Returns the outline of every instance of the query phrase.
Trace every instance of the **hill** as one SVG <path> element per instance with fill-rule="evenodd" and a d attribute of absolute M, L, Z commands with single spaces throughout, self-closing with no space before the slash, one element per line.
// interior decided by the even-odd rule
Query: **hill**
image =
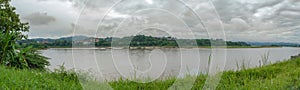
<path fill-rule="evenodd" d="M 136 36 L 131 36 L 120 38 L 112 37 L 100 38 L 81 36 L 65 37 L 57 39 L 45 39 L 41 38 L 24 40 L 18 41 L 19 44 L 24 47 L 31 45 L 37 48 L 41 48 L 62 47 L 72 47 L 72 45 L 81 46 L 86 46 L 107 47 L 115 46 L 120 47 L 129 46 L 132 47 L 152 47 L 150 46 L 157 47 L 179 47 L 179 45 L 185 47 L 205 46 L 208 47 L 212 45 L 216 45 L 221 46 L 225 46 L 225 42 L 228 46 L 251 46 L 245 42 L 241 42 L 225 41 L 221 39 L 178 39 L 174 37 L 155 37 L 142 35 L 138 35 Z"/>

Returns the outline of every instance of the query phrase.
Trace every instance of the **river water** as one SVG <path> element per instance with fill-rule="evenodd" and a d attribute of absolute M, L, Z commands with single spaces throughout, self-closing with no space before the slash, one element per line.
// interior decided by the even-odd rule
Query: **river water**
<path fill-rule="evenodd" d="M 237 70 L 243 67 L 250 68 L 256 67 L 262 65 L 265 60 L 269 63 L 274 63 L 280 61 L 286 60 L 290 58 L 290 56 L 299 54 L 300 48 L 294 48 L 285 47 L 281 48 L 233 48 L 220 51 L 224 54 L 212 54 L 213 50 L 209 49 L 199 48 L 186 48 L 178 49 L 174 48 L 156 49 L 139 49 L 135 50 L 121 49 L 104 49 L 106 50 L 98 49 L 53 49 L 42 50 L 42 54 L 50 58 L 50 62 L 51 64 L 48 68 L 52 70 L 59 67 L 59 65 L 64 65 L 68 69 L 73 69 L 90 72 L 91 73 L 97 73 L 94 75 L 101 75 L 105 79 L 117 79 L 121 77 L 125 78 L 140 77 L 160 78 L 172 75 L 173 76 L 179 76 L 187 74 L 205 73 L 209 71 L 209 63 L 211 64 L 210 66 L 215 66 L 222 70 Z M 215 53 L 219 53 L 216 50 Z"/>

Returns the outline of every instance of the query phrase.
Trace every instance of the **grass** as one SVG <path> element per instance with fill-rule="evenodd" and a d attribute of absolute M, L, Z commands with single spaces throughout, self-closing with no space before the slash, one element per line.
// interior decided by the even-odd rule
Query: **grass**
<path fill-rule="evenodd" d="M 241 70 L 239 71 L 226 71 L 222 74 L 220 82 L 216 88 L 218 90 L 250 90 L 287 90 L 285 89 L 300 90 L 300 58 L 289 60 L 255 68 Z M 11 89 L 39 89 L 62 90 L 80 90 L 84 88 L 82 88 L 78 79 L 74 72 L 68 72 L 62 69 L 58 70 L 54 72 L 42 71 L 23 70 L 13 69 L 9 69 L 5 67 L 0 67 L 0 90 Z M 206 80 L 207 75 L 199 75 L 197 76 L 185 76 L 187 77 L 177 79 L 173 77 L 166 79 L 162 80 L 158 80 L 148 83 L 139 83 L 128 80 L 121 79 L 117 81 L 106 82 L 114 89 L 119 90 L 163 90 L 167 89 L 172 86 L 175 80 L 180 80 L 179 84 L 188 83 L 190 79 L 197 78 L 193 85 L 193 90 L 197 90 L 202 89 Z M 94 84 L 94 90 L 96 85 L 101 85 L 90 81 L 86 82 L 87 83 Z"/>
<path fill-rule="evenodd" d="M 43 89 L 50 90 L 58 90 L 56 89 L 63 90 L 79 90 L 82 88 L 81 87 L 78 80 L 73 78 L 77 78 L 75 73 L 69 72 L 56 71 L 56 72 L 41 71 L 33 70 L 24 70 L 11 68 L 7 68 L 2 66 L 0 66 L 0 89 L 3 90 L 17 90 L 21 89 L 28 90 L 39 90 Z"/>
<path fill-rule="evenodd" d="M 223 73 L 222 79 L 218 87 L 219 89 L 223 88 L 228 89 L 254 89 L 279 90 L 283 90 L 290 89 L 299 90 L 300 88 L 300 59 L 298 58 L 299 59 L 295 59 L 278 63 L 277 63 L 270 65 L 264 66 L 257 68 L 243 70 L 234 72 L 235 71 L 228 71 Z"/>

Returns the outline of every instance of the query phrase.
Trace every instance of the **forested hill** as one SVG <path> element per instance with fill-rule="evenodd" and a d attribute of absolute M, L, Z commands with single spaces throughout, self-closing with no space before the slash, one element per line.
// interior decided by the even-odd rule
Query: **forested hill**
<path fill-rule="evenodd" d="M 190 46 L 211 46 L 211 42 L 214 45 L 224 46 L 226 42 L 227 46 L 250 46 L 250 44 L 245 43 L 247 42 L 242 42 L 225 41 L 221 39 L 179 39 L 172 37 L 155 37 L 142 35 L 138 35 L 136 36 L 132 36 L 120 38 L 106 37 L 108 38 L 97 38 L 81 36 L 67 37 L 56 39 L 45 39 L 41 38 L 35 39 L 31 39 L 18 41 L 19 45 L 23 46 L 27 46 L 31 45 L 36 48 L 41 48 L 62 47 L 72 47 L 72 44 L 79 46 L 83 46 L 94 45 L 97 47 L 112 47 L 110 46 L 117 47 L 128 46 L 135 47 L 150 46 L 165 47 L 169 47 Z"/>

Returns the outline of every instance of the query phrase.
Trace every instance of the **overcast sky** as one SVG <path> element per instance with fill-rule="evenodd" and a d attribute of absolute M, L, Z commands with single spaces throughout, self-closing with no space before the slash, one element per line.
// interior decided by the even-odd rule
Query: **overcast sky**
<path fill-rule="evenodd" d="M 84 35 L 101 37 L 114 36 L 118 36 L 119 37 L 140 34 L 144 34 L 156 36 L 164 36 L 168 35 L 180 38 L 223 38 L 228 40 L 241 41 L 260 41 L 267 42 L 271 41 L 282 42 L 291 42 L 300 43 L 300 0 L 184 0 L 180 1 L 176 0 L 104 0 L 12 0 L 11 4 L 17 8 L 17 13 L 20 14 L 22 21 L 30 23 L 30 32 L 28 33 L 30 38 L 38 38 L 42 37 L 47 38 L 57 38 L 65 36 L 78 35 Z"/>

